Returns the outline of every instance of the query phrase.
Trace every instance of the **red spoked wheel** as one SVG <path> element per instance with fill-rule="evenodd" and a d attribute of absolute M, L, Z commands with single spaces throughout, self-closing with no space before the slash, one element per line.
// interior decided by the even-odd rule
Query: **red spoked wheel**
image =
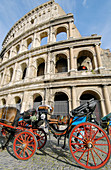
<path fill-rule="evenodd" d="M 84 122 L 86 123 L 82 123 L 74 127 L 71 132 L 69 138 L 69 145 L 70 151 L 74 159 L 78 164 L 86 169 L 97 169 L 102 167 L 107 163 L 110 158 L 111 149 L 110 148 L 110 140 L 105 131 L 98 126 L 94 124 L 89 122 Z"/>
<path fill-rule="evenodd" d="M 22 160 L 26 160 L 32 157 L 36 151 L 37 147 L 37 142 L 36 138 L 33 133 L 32 133 L 29 131 L 25 131 L 21 132 L 15 136 L 15 138 L 13 142 L 13 149 L 14 153 L 17 158 Z"/>
<path fill-rule="evenodd" d="M 47 135 L 45 131 L 41 128 L 37 128 L 39 129 L 33 129 L 33 132 L 36 137 L 38 144 L 37 150 L 38 149 L 39 149 L 43 148 L 46 143 L 47 139 Z"/>

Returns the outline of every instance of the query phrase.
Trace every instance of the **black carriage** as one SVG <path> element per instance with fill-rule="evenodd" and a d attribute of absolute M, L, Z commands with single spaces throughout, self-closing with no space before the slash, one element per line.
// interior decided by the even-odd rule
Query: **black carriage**
<path fill-rule="evenodd" d="M 100 125 L 97 125 L 97 123 L 93 123 L 89 122 L 90 118 L 94 111 L 96 104 L 96 103 L 93 99 L 71 111 L 71 115 L 70 115 L 66 118 L 64 123 L 68 125 L 67 126 L 64 130 L 60 130 L 59 128 L 59 124 L 64 122 L 57 119 L 51 118 L 50 119 L 51 112 L 54 109 L 47 105 L 42 105 L 38 107 L 37 111 L 33 109 L 20 114 L 18 118 L 16 120 L 16 115 L 11 125 L 10 122 L 6 122 L 6 119 L 3 119 L 3 114 L 0 123 L 1 129 L 2 127 L 1 135 L 1 139 L 3 138 L 4 142 L 3 143 L 1 142 L 2 147 L 8 146 L 9 142 L 13 137 L 13 148 L 14 154 L 17 158 L 22 160 L 26 160 L 33 156 L 34 152 L 35 154 L 36 149 L 41 149 L 45 144 L 47 139 L 47 135 L 43 129 L 39 127 L 44 124 L 46 125 L 55 138 L 60 139 L 63 135 L 64 137 L 64 146 L 62 147 L 65 147 L 65 142 L 67 137 L 69 140 L 69 146 L 70 152 L 74 160 L 81 166 L 86 169 L 97 169 L 102 167 L 107 163 L 110 158 L 111 151 L 110 146 L 110 140 L 107 134 Z"/>

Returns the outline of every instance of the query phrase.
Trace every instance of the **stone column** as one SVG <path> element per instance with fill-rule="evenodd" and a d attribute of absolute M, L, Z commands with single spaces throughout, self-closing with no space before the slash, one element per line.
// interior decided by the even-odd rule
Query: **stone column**
<path fill-rule="evenodd" d="M 74 86 L 72 86 L 72 109 L 73 109 L 77 107 L 76 96 L 76 87 Z"/>
<path fill-rule="evenodd" d="M 8 58 L 13 58 L 17 53 L 15 47 L 12 47 L 10 51 L 10 57 Z"/>
<path fill-rule="evenodd" d="M 96 71 L 98 67 L 97 64 L 97 59 L 95 55 L 94 56 L 94 66 Z"/>
<path fill-rule="evenodd" d="M 32 67 L 33 59 L 31 56 L 29 59 L 29 64 L 27 70 L 27 79 L 29 79 L 33 77 L 32 74 L 33 76 L 33 71 Z"/>
<path fill-rule="evenodd" d="M 49 29 L 49 43 L 53 42 L 53 38 L 51 37 L 53 36 L 52 33 L 53 35 L 52 30 L 52 25 Z"/>
<path fill-rule="evenodd" d="M 70 63 L 70 57 L 68 57 L 67 60 L 68 70 L 67 68 L 68 72 L 71 70 Z"/>
<path fill-rule="evenodd" d="M 8 94 L 7 101 L 7 105 L 10 106 L 16 104 L 11 102 L 14 100 L 12 99 L 12 95 L 10 94 Z"/>
<path fill-rule="evenodd" d="M 101 100 L 100 102 L 101 106 L 101 110 L 103 118 L 105 115 L 106 117 L 106 112 L 104 100 Z"/>
<path fill-rule="evenodd" d="M 97 58 L 98 63 L 98 67 L 101 68 L 102 67 L 102 63 L 101 59 L 99 46 L 96 44 L 95 47 Z"/>
<path fill-rule="evenodd" d="M 12 82 L 13 84 L 16 80 L 17 76 L 18 64 L 19 63 L 15 63 L 15 65 L 14 70 L 12 78 Z"/>
<path fill-rule="evenodd" d="M 27 50 L 27 44 L 26 40 L 22 40 L 20 46 L 20 52 L 23 52 Z"/>
<path fill-rule="evenodd" d="M 3 86 L 5 81 L 6 71 L 7 73 L 7 68 L 5 68 L 3 74 L 2 81 L 1 82 L 1 86 Z"/>
<path fill-rule="evenodd" d="M 32 48 L 39 47 L 40 45 L 40 37 L 39 33 L 34 33 L 33 41 L 32 44 Z"/>
<path fill-rule="evenodd" d="M 70 54 L 69 52 L 70 56 L 70 69 L 73 70 L 74 68 L 73 53 L 73 47 L 70 48 Z"/>
<path fill-rule="evenodd" d="M 111 105 L 108 91 L 107 86 L 108 85 L 104 85 L 103 87 L 103 91 L 105 102 L 107 114 L 109 114 L 111 111 Z"/>
<path fill-rule="evenodd" d="M 26 91 L 24 91 L 22 103 L 21 112 L 23 112 L 29 109 L 26 108 L 28 107 L 27 104 L 29 96 L 29 93 Z"/>
<path fill-rule="evenodd" d="M 72 26 L 73 25 L 73 21 L 70 21 L 69 24 L 69 37 L 73 37 Z"/>
<path fill-rule="evenodd" d="M 47 62 L 46 70 L 46 74 L 49 75 L 50 75 L 50 52 L 48 52 L 47 56 L 47 60 L 46 64 Z"/>

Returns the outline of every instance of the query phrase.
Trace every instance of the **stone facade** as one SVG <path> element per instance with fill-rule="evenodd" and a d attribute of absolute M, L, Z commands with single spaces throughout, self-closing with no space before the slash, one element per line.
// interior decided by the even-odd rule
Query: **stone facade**
<path fill-rule="evenodd" d="M 94 97 L 98 102 L 101 110 L 100 116 L 103 116 L 111 112 L 111 67 L 110 63 L 111 59 L 111 54 L 109 50 L 104 50 L 100 48 L 101 42 L 101 36 L 94 34 L 90 36 L 86 37 L 82 37 L 79 32 L 74 23 L 73 14 L 66 14 L 60 6 L 52 0 L 44 4 L 43 4 L 32 10 L 24 16 L 17 22 L 13 26 L 8 33 L 3 42 L 3 46 L 2 50 L 0 54 L 0 106 L 5 105 L 15 105 L 20 104 L 21 112 L 28 109 L 41 102 L 53 106 L 58 103 L 62 102 L 67 101 L 67 107 L 68 111 L 80 105 L 80 101 L 90 99 L 88 98 Z"/>

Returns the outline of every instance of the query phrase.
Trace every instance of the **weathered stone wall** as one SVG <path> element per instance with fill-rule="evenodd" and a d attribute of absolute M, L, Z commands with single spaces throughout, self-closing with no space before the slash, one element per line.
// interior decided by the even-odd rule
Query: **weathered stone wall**
<path fill-rule="evenodd" d="M 101 42 L 101 36 L 95 35 L 87 37 L 82 37 L 76 27 L 74 23 L 74 19 L 72 14 L 65 14 L 61 7 L 52 0 L 46 3 L 39 6 L 28 13 L 17 22 L 14 25 L 8 33 L 4 40 L 3 44 L 3 48 L 1 52 L 0 67 L 0 105 L 6 104 L 7 105 L 11 105 L 19 103 L 21 100 L 21 111 L 26 110 L 33 106 L 34 101 L 37 96 L 41 96 L 43 102 L 50 105 L 54 106 L 54 102 L 55 94 L 61 92 L 67 95 L 69 104 L 69 110 L 70 110 L 80 105 L 80 99 L 83 94 L 90 94 L 94 96 L 100 103 L 101 108 L 102 116 L 105 115 L 111 111 L 110 107 L 111 97 L 111 70 L 110 61 L 111 59 L 109 50 L 104 50 L 100 48 Z M 60 33 L 65 33 L 65 39 L 61 39 L 57 40 L 57 38 Z M 87 70 L 79 70 L 79 66 L 84 66 L 84 64 L 87 68 Z M 42 45 L 41 43 L 44 38 L 48 38 L 46 43 Z M 59 72 L 59 67 L 66 70 L 60 71 Z M 18 102 L 18 98 L 20 101 Z"/>

